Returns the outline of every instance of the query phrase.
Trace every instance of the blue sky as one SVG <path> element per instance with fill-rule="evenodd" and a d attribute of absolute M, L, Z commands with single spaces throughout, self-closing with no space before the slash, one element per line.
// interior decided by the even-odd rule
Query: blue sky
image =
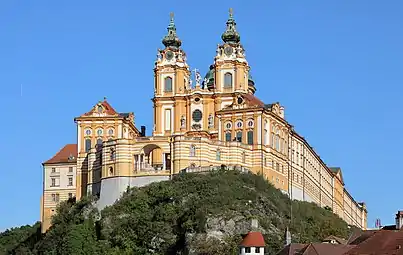
<path fill-rule="evenodd" d="M 393 224 L 396 211 L 403 208 L 401 193 L 402 180 L 401 176 L 403 104 L 403 51 L 402 14 L 403 2 L 397 0 L 381 1 L 370 0 L 306 1 L 169 1 L 112 1 L 79 1 L 5 0 L 0 2 L 0 84 L 3 106 L 0 131 L 3 135 L 0 150 L 1 171 L 0 190 L 2 201 L 0 208 L 0 230 L 17 225 L 34 223 L 39 217 L 39 207 L 42 188 L 42 162 L 48 159 L 65 144 L 75 142 L 76 132 L 73 118 L 87 111 L 105 95 L 118 112 L 134 111 L 137 125 L 147 125 L 150 132 L 152 120 L 153 66 L 157 48 L 162 48 L 161 39 L 165 35 L 170 11 L 174 11 L 178 35 L 182 40 L 191 68 L 199 68 L 204 75 L 213 60 L 216 46 L 225 27 L 229 7 L 234 8 L 234 14 L 260 98 L 267 103 L 278 101 L 285 106 L 287 119 L 310 143 L 329 166 L 341 166 L 348 190 L 357 201 L 366 201 L 369 212 L 369 227 L 373 226 L 376 218 L 381 218 L 383 224 Z"/>

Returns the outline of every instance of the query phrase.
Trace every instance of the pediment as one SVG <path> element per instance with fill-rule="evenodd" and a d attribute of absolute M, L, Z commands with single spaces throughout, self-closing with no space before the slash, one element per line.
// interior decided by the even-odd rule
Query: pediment
<path fill-rule="evenodd" d="M 95 117 L 99 117 L 114 116 L 118 115 L 118 114 L 109 103 L 106 100 L 102 101 L 101 101 L 94 105 L 90 111 L 82 115 L 87 117 L 90 116 Z"/>

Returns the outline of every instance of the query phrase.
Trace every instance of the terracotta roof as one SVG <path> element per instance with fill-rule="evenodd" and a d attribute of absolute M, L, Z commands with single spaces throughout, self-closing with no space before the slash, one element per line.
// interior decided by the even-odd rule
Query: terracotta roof
<path fill-rule="evenodd" d="M 73 163 L 77 161 L 77 144 L 67 144 L 50 159 L 43 163 L 44 164 L 67 163 Z"/>
<path fill-rule="evenodd" d="M 331 235 L 322 240 L 325 241 L 330 241 L 334 240 L 340 244 L 346 244 L 347 242 L 348 241 L 344 239 L 336 236 Z"/>
<path fill-rule="evenodd" d="M 252 94 L 248 94 L 244 95 L 244 98 L 246 102 L 247 102 L 250 107 L 264 107 L 265 105 L 261 100 Z"/>
<path fill-rule="evenodd" d="M 282 251 L 277 254 L 280 255 L 293 255 L 297 254 L 302 255 L 341 255 L 353 248 L 356 246 L 340 244 L 320 243 L 300 244 L 294 243 L 296 244 L 291 244 L 286 246 Z"/>
<path fill-rule="evenodd" d="M 83 116 L 87 116 L 91 115 L 95 112 L 97 111 L 97 106 L 101 105 L 103 107 L 104 111 L 107 115 L 114 115 L 118 114 L 115 110 L 106 100 L 100 102 L 93 107 L 90 111 L 82 115 Z"/>
<path fill-rule="evenodd" d="M 300 254 L 305 255 L 341 255 L 350 250 L 355 246 L 353 246 L 340 244 L 318 243 L 312 243 L 307 246 L 307 247 L 300 251 Z"/>
<path fill-rule="evenodd" d="M 299 254 L 296 252 L 298 252 L 307 246 L 306 244 L 293 243 L 284 247 L 277 255 L 292 255 Z"/>
<path fill-rule="evenodd" d="M 244 238 L 240 245 L 240 246 L 247 247 L 265 247 L 265 243 L 263 235 L 259 232 L 249 232 Z"/>
<path fill-rule="evenodd" d="M 403 255 L 403 231 L 394 231 L 383 230 L 377 231 L 368 237 L 360 243 L 345 254 L 348 255 L 369 254 L 398 255 Z"/>

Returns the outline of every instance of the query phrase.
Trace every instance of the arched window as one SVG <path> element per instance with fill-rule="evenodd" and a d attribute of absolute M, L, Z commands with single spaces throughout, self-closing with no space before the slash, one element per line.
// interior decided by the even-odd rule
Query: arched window
<path fill-rule="evenodd" d="M 113 176 L 114 174 L 113 167 L 109 167 L 109 176 Z"/>
<path fill-rule="evenodd" d="M 98 149 L 100 149 L 102 146 L 103 141 L 102 138 L 98 138 L 97 140 L 96 147 Z"/>
<path fill-rule="evenodd" d="M 264 145 L 267 145 L 268 139 L 267 140 L 268 136 L 268 132 L 265 128 L 264 133 Z"/>
<path fill-rule="evenodd" d="M 91 139 L 86 139 L 85 142 L 85 152 L 89 152 L 91 148 Z"/>
<path fill-rule="evenodd" d="M 164 83 L 164 92 L 172 92 L 172 78 L 170 77 L 166 77 Z"/>
<path fill-rule="evenodd" d="M 196 149 L 195 145 L 191 145 L 190 148 L 190 157 L 195 157 L 196 153 Z"/>
<path fill-rule="evenodd" d="M 225 141 L 228 141 L 226 142 L 231 141 L 232 137 L 231 138 L 231 134 L 232 133 L 228 132 L 226 133 L 225 134 Z"/>
<path fill-rule="evenodd" d="M 252 145 L 253 145 L 253 133 L 255 133 L 251 130 L 250 129 L 247 133 L 247 144 Z"/>
<path fill-rule="evenodd" d="M 218 149 L 216 152 L 216 160 L 219 161 L 221 160 L 221 151 Z"/>
<path fill-rule="evenodd" d="M 278 151 L 280 151 L 280 135 L 279 130 L 280 129 L 276 128 L 275 141 L 275 149 Z"/>
<path fill-rule="evenodd" d="M 116 153 L 114 149 L 111 149 L 110 152 L 110 160 L 114 161 L 116 158 Z"/>
<path fill-rule="evenodd" d="M 242 131 L 238 131 L 236 134 L 236 141 L 241 142 L 242 142 Z"/>
<path fill-rule="evenodd" d="M 245 152 L 242 152 L 242 163 L 245 163 L 246 161 L 246 156 Z"/>
<path fill-rule="evenodd" d="M 232 74 L 230 73 L 225 73 L 224 78 L 224 88 L 231 88 L 232 86 Z"/>

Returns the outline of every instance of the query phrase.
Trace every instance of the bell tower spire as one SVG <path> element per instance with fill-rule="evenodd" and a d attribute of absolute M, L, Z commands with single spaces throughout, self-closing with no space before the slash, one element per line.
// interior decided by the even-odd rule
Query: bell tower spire
<path fill-rule="evenodd" d="M 221 37 L 224 42 L 227 43 L 238 44 L 240 41 L 240 36 L 236 29 L 236 23 L 233 17 L 233 10 L 231 7 L 229 10 L 229 17 L 226 23 L 226 29 L 224 33 L 223 33 Z"/>
<path fill-rule="evenodd" d="M 182 42 L 181 41 L 178 37 L 176 33 L 176 27 L 174 21 L 174 14 L 172 11 L 170 14 L 170 22 L 167 29 L 168 33 L 163 39 L 162 42 L 166 48 L 170 48 L 177 49 L 180 47 Z"/>
<path fill-rule="evenodd" d="M 226 30 L 222 33 L 221 38 L 223 42 L 217 46 L 216 54 L 214 64 L 206 77 L 206 82 L 209 89 L 214 89 L 216 93 L 225 93 L 244 94 L 249 93 L 253 94 L 255 91 L 253 81 L 249 82 L 249 70 L 250 68 L 245 57 L 245 51 L 241 43 L 241 38 L 237 28 L 233 13 L 233 9 L 229 8 L 229 16 L 226 22 Z"/>
<path fill-rule="evenodd" d="M 179 38 L 174 20 L 174 15 L 171 11 L 170 16 L 170 21 L 167 30 L 167 34 L 162 38 L 162 43 L 166 48 L 157 50 L 157 58 L 155 62 L 154 75 L 155 79 L 154 86 L 154 95 L 153 99 L 154 107 L 154 125 L 153 136 L 159 136 L 169 135 L 180 131 L 181 124 L 180 117 L 184 114 L 185 102 L 183 98 L 187 93 L 189 89 L 190 77 L 190 72 L 189 67 L 186 61 L 186 53 L 181 49 L 182 42 Z"/>

